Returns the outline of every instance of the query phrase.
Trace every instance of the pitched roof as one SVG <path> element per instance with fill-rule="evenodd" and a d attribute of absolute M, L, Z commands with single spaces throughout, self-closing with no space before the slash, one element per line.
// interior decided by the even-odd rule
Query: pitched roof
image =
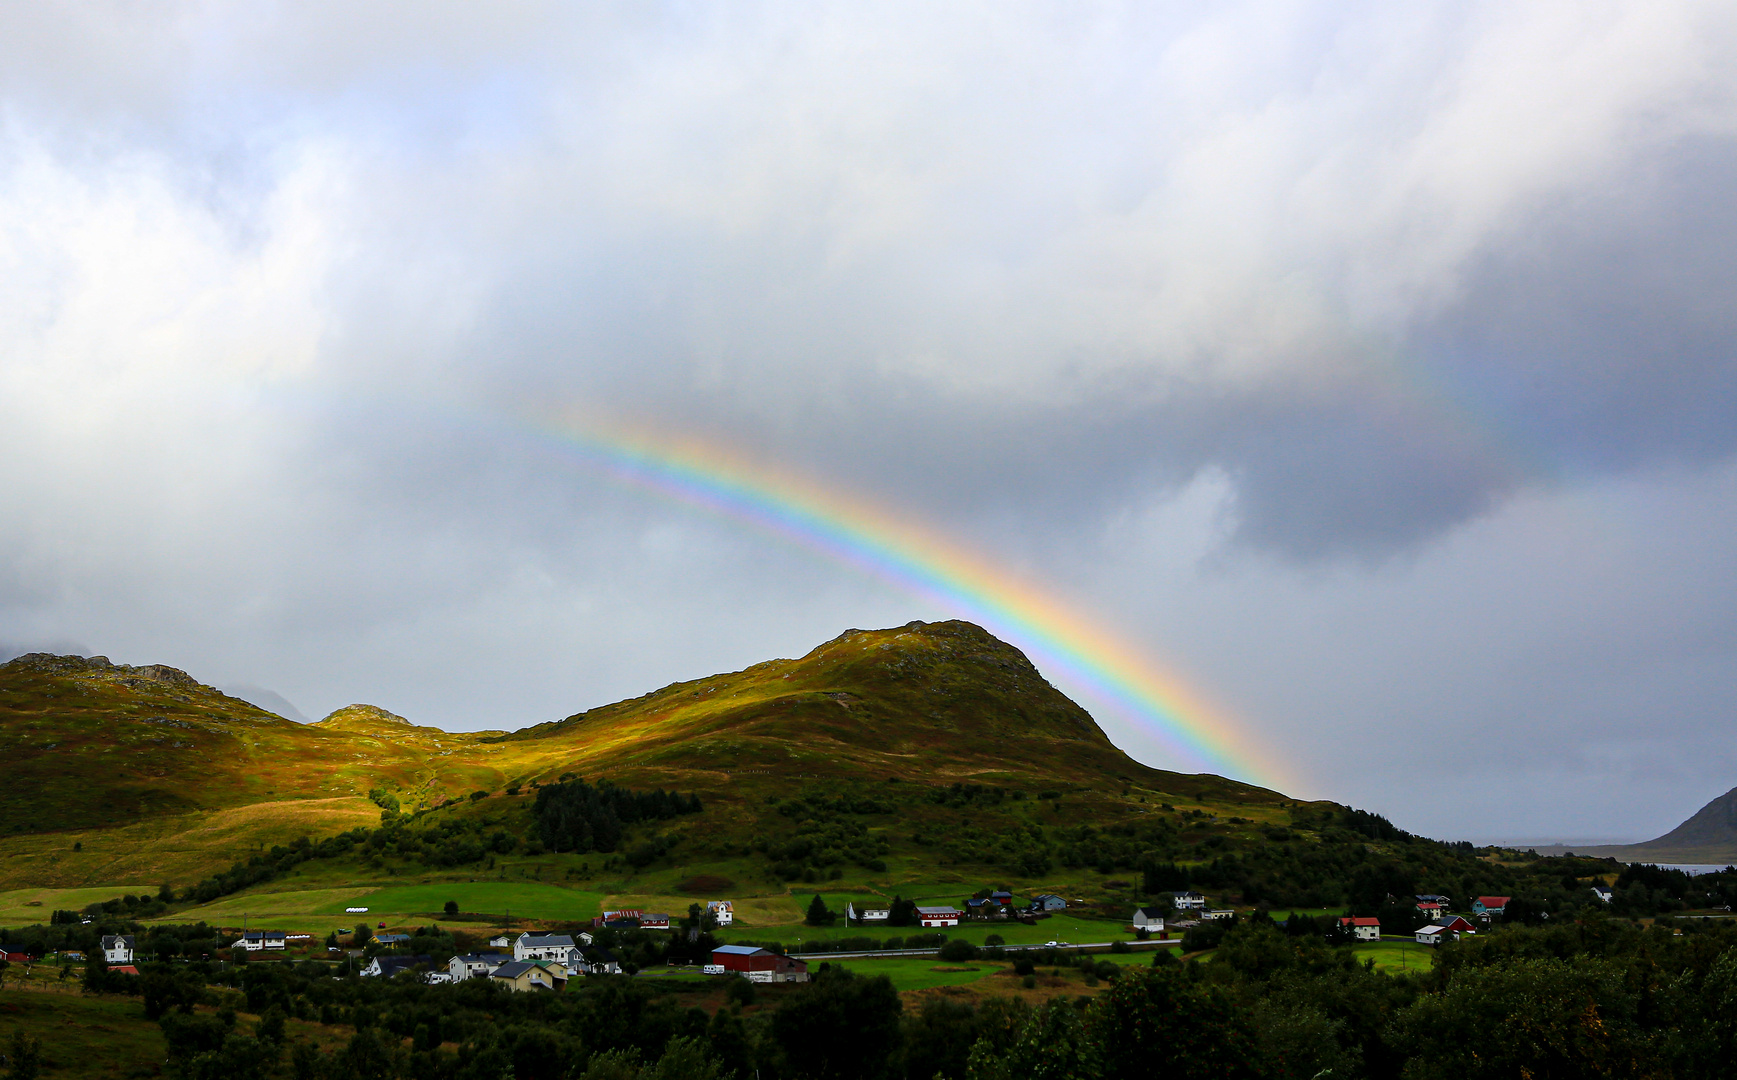
<path fill-rule="evenodd" d="M 918 906 L 916 909 L 919 914 L 924 915 L 936 916 L 955 915 L 962 914 L 959 910 L 950 906 Z"/>
<path fill-rule="evenodd" d="M 133 935 L 106 935 L 101 940 L 101 947 L 106 950 L 114 947 L 118 944 L 123 944 L 127 948 L 132 950 L 135 946 L 135 939 Z"/>
<path fill-rule="evenodd" d="M 416 956 L 381 956 L 374 958 L 374 963 L 378 964 L 383 975 L 402 970 L 407 970 L 421 964 L 431 964 L 431 958 L 427 955 Z"/>
<path fill-rule="evenodd" d="M 1144 916 L 1148 918 L 1161 918 L 1167 909 L 1153 906 L 1151 907 L 1143 907 L 1136 909 L 1136 916 Z"/>
<path fill-rule="evenodd" d="M 1488 908 L 1494 908 L 1503 907 L 1508 903 L 1511 898 L 1506 896 L 1481 896 L 1477 898 L 1477 902 Z"/>
<path fill-rule="evenodd" d="M 716 954 L 749 956 L 767 954 L 768 950 L 758 947 L 731 945 L 717 946 L 713 951 Z"/>
<path fill-rule="evenodd" d="M 1379 919 L 1370 917 L 1342 917 L 1338 920 L 1341 925 L 1366 926 L 1373 926 L 1378 927 L 1381 925 Z"/>
<path fill-rule="evenodd" d="M 525 933 L 517 941 L 526 947 L 573 947 L 575 943 L 571 936 L 566 934 L 541 934 Z"/>
<path fill-rule="evenodd" d="M 493 977 L 510 979 L 519 977 L 529 971 L 538 970 L 538 965 L 528 962 L 510 961 L 493 970 L 490 974 Z"/>

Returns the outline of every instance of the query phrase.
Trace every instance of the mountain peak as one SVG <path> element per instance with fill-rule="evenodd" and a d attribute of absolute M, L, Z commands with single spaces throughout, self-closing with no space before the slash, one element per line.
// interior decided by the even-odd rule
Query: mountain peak
<path fill-rule="evenodd" d="M 312 726 L 340 729 L 351 729 L 375 727 L 383 725 L 400 726 L 408 728 L 417 726 L 405 718 L 382 708 L 366 704 L 353 704 L 336 710 L 317 722 Z"/>

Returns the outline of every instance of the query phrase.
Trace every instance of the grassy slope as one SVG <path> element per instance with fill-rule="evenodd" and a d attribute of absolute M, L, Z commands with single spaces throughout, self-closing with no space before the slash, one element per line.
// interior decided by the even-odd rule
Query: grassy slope
<path fill-rule="evenodd" d="M 801 786 L 893 779 L 925 785 L 962 781 L 1064 791 L 1061 811 L 1030 809 L 1029 821 L 1094 820 L 1130 813 L 1135 791 L 1190 805 L 1266 818 L 1283 796 L 1224 778 L 1167 773 L 1137 764 L 1114 746 L 1084 711 L 1049 685 L 1021 653 L 969 623 L 950 622 L 844 634 L 799 660 L 779 660 L 688 683 L 508 735 L 455 734 L 413 725 L 380 709 L 355 705 L 313 725 L 299 725 L 208 688 L 175 669 L 114 667 L 99 659 L 25 657 L 0 667 L 0 755 L 10 762 L 13 782 L 0 789 L 0 818 L 11 825 L 13 857 L 0 870 L 0 887 L 195 879 L 263 846 L 375 822 L 378 811 L 364 796 L 373 786 L 394 790 L 408 807 L 571 772 L 637 786 L 661 785 L 699 792 L 708 804 L 705 831 L 725 877 L 744 873 L 735 842 L 759 834 L 768 816 L 765 799 Z M 934 860 L 911 850 L 892 876 L 912 876 Z"/>

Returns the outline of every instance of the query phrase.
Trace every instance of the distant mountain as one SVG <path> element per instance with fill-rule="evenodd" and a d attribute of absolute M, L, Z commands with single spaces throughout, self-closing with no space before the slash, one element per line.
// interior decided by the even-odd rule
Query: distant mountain
<path fill-rule="evenodd" d="M 308 719 L 296 706 L 283 696 L 268 689 L 247 684 L 231 684 L 219 688 L 231 697 L 246 701 L 263 709 L 299 723 L 309 723 Z"/>
<path fill-rule="evenodd" d="M 1638 844 L 1597 846 L 1572 849 L 1578 854 L 1599 857 L 1610 857 L 1629 862 L 1692 864 L 1737 864 L 1737 787 L 1710 802 L 1673 830 L 1655 839 Z"/>

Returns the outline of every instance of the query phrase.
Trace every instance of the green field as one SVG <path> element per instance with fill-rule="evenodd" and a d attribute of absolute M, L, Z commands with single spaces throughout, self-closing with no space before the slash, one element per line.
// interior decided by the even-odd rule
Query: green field
<path fill-rule="evenodd" d="M 447 900 L 455 900 L 463 912 L 503 915 L 510 913 L 515 920 L 522 918 L 561 921 L 574 921 L 593 918 L 603 911 L 601 894 L 544 884 L 500 882 L 469 882 L 388 887 L 365 891 L 356 891 L 313 908 L 313 914 L 343 917 L 347 906 L 366 906 L 370 917 L 382 915 L 415 915 L 441 912 Z"/>
<path fill-rule="evenodd" d="M 37 923 L 47 923 L 54 910 L 78 911 L 88 904 L 110 900 L 128 893 L 155 895 L 158 887 L 134 884 L 65 889 L 44 888 L 11 890 L 0 892 L 0 926 L 19 926 Z"/>
<path fill-rule="evenodd" d="M 1425 972 L 1432 968 L 1435 954 L 1433 949 L 1413 941 L 1393 940 L 1378 941 L 1352 946 L 1359 960 L 1374 960 L 1376 970 L 1388 973 L 1407 971 L 1412 972 Z"/>
<path fill-rule="evenodd" d="M 973 961 L 957 964 L 940 963 L 933 957 L 918 958 L 872 958 L 856 960 L 835 961 L 838 965 L 864 976 L 887 975 L 897 990 L 904 991 L 972 983 L 1005 970 L 1007 965 L 990 961 Z M 817 965 L 811 962 L 810 971 L 816 970 Z"/>
<path fill-rule="evenodd" d="M 776 940 L 795 950 L 798 942 L 830 941 L 850 937 L 888 938 L 940 932 L 951 938 L 982 945 L 990 934 L 1000 935 L 1007 944 L 1041 944 L 1053 940 L 1075 944 L 1133 939 L 1134 935 L 1127 925 L 1110 921 L 1057 915 L 1030 926 L 1011 921 L 973 921 L 942 930 L 930 930 L 919 927 L 846 927 L 841 923 L 828 927 L 811 927 L 794 920 L 785 925 L 730 927 L 720 932 L 719 937 L 727 941 Z"/>

